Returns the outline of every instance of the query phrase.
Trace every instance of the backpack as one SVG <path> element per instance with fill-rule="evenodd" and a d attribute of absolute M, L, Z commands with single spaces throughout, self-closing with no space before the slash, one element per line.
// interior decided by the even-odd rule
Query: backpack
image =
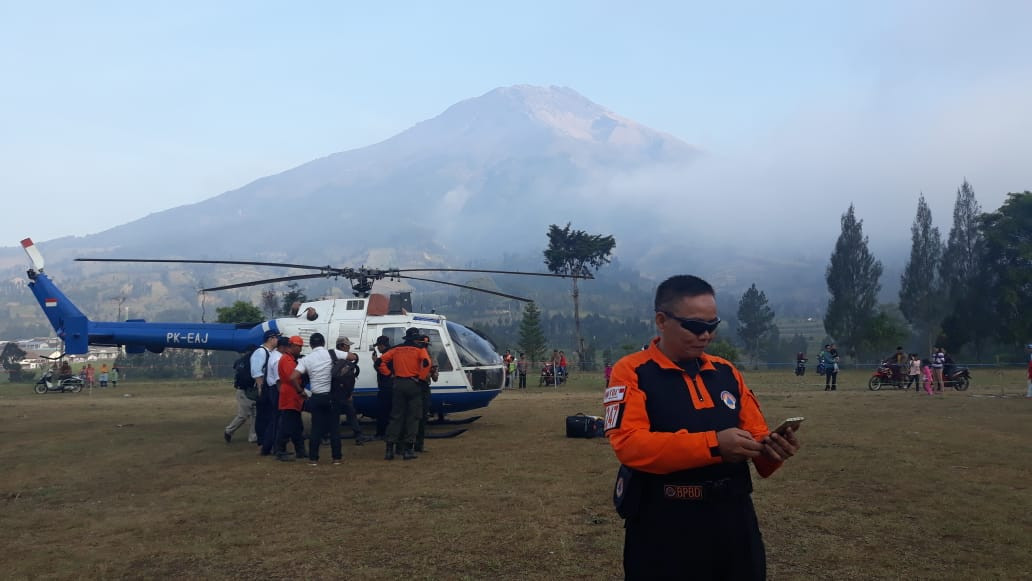
<path fill-rule="evenodd" d="M 603 418 L 595 416 L 589 416 L 579 412 L 578 414 L 566 417 L 566 435 L 570 438 L 587 438 L 602 437 L 604 430 L 604 422 Z"/>
<path fill-rule="evenodd" d="M 250 361 L 253 352 L 249 352 L 244 354 L 234 362 L 233 366 L 235 374 L 234 379 L 234 386 L 238 389 L 244 390 L 245 396 L 252 401 L 257 401 L 259 395 L 259 391 L 252 373 Z M 270 354 L 266 349 L 266 361 L 263 367 L 263 374 L 267 369 L 267 365 Z"/>
<path fill-rule="evenodd" d="M 347 358 L 341 359 L 337 357 L 335 350 L 329 348 L 328 352 L 332 361 L 330 374 L 331 378 L 331 388 L 330 392 L 332 400 L 341 402 L 350 398 L 354 389 L 355 379 L 357 376 L 357 364 L 348 360 Z"/>

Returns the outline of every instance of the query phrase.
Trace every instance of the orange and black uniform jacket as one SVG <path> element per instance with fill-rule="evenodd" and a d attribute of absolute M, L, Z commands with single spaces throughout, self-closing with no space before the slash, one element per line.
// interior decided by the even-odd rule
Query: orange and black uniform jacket
<path fill-rule="evenodd" d="M 278 405 L 278 410 L 289 410 L 302 411 L 303 403 L 304 400 L 301 394 L 301 389 L 296 382 L 290 379 L 297 365 L 297 361 L 291 353 L 284 353 L 281 357 L 278 364 L 278 371 L 281 375 Z"/>
<path fill-rule="evenodd" d="M 604 399 L 606 410 L 606 434 L 621 464 L 647 473 L 676 476 L 678 480 L 703 481 L 729 477 L 749 479 L 748 467 L 744 462 L 724 463 L 718 449 L 717 431 L 736 427 L 749 431 L 758 442 L 770 433 L 755 398 L 734 366 L 722 358 L 704 354 L 698 360 L 698 370 L 694 375 L 671 361 L 658 347 L 658 337 L 646 350 L 624 357 L 615 364 Z M 760 456 L 753 460 L 760 475 L 766 477 L 773 473 L 781 464 Z"/>
<path fill-rule="evenodd" d="M 409 378 L 426 382 L 430 375 L 431 360 L 426 349 L 407 344 L 403 344 L 392 348 L 382 355 L 377 371 L 385 375 L 393 374 L 397 378 Z"/>

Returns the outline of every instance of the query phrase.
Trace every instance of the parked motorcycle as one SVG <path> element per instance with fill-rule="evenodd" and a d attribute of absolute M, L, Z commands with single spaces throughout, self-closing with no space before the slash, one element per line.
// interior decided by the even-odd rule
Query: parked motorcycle
<path fill-rule="evenodd" d="M 968 389 L 970 382 L 970 372 L 968 367 L 954 365 L 948 367 L 948 371 L 944 372 L 944 387 L 953 387 L 956 391 L 964 391 Z"/>
<path fill-rule="evenodd" d="M 44 394 L 50 392 L 66 392 L 77 393 L 81 391 L 84 385 L 84 381 L 80 378 L 76 376 L 70 376 L 54 382 L 52 370 L 47 370 L 39 380 L 34 384 L 34 392 L 37 394 Z"/>

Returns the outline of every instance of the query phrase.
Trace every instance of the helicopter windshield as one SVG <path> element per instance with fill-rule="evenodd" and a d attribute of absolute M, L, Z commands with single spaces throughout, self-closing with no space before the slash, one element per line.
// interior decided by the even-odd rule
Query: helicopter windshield
<path fill-rule="evenodd" d="M 495 350 L 492 344 L 483 337 L 467 327 L 450 321 L 446 321 L 448 331 L 458 354 L 462 367 L 474 367 L 498 365 L 502 363 L 501 357 Z"/>

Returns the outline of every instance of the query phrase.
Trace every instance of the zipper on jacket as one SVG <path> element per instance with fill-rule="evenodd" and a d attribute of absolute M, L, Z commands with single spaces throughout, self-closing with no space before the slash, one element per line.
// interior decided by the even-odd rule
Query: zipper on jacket
<path fill-rule="evenodd" d="M 700 402 L 704 402 L 704 399 L 702 395 L 701 391 L 698 386 L 694 379 L 694 378 L 689 377 L 689 379 L 696 392 L 697 397 Z"/>

